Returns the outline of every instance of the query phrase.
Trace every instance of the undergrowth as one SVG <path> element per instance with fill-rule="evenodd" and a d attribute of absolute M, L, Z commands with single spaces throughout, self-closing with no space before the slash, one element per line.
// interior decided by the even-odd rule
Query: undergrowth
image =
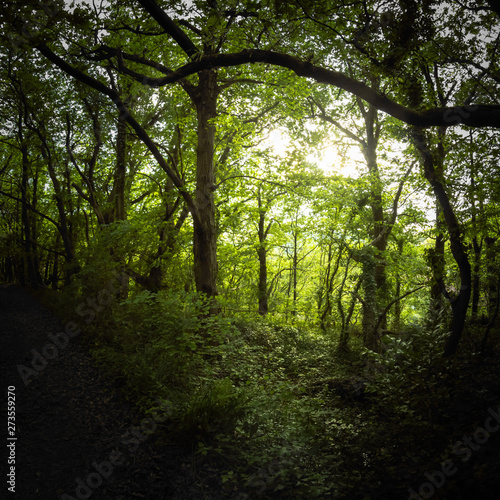
<path fill-rule="evenodd" d="M 470 430 L 471 423 L 481 420 L 500 393 L 498 383 L 487 377 L 498 367 L 493 360 L 479 365 L 477 352 L 465 352 L 451 360 L 441 357 L 447 329 L 415 327 L 404 335 L 386 336 L 379 354 L 356 347 L 348 353 L 338 354 L 336 335 L 279 323 L 270 319 L 239 320 L 234 322 L 207 314 L 209 305 L 199 294 L 183 292 L 141 293 L 125 300 L 116 300 L 102 307 L 85 329 L 86 340 L 96 358 L 128 396 L 147 413 L 160 401 L 169 402 L 169 421 L 161 425 L 168 435 L 192 446 L 200 460 L 211 461 L 221 472 L 221 482 L 228 498 L 270 498 L 406 498 L 409 485 L 415 484 L 446 455 L 457 436 Z M 77 299 L 65 309 L 74 313 L 80 303 Z M 442 491 L 447 493 L 454 483 L 450 480 Z M 465 408 L 460 418 L 456 417 L 457 409 Z M 482 381 L 482 387 L 476 387 L 474 381 Z"/>

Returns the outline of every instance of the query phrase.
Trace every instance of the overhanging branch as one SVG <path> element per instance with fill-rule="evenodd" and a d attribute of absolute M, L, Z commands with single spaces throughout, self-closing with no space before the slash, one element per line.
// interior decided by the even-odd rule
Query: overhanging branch
<path fill-rule="evenodd" d="M 199 217 L 198 210 L 191 195 L 186 191 L 184 181 L 177 176 L 175 172 L 171 169 L 156 145 L 144 129 L 131 114 L 125 105 L 121 100 L 118 93 L 92 77 L 75 68 L 58 56 L 45 44 L 41 44 L 35 48 L 54 64 L 66 73 L 81 82 L 107 96 L 111 99 L 126 121 L 133 129 L 139 138 L 148 148 L 161 168 L 165 171 L 185 201 L 194 219 Z"/>
<path fill-rule="evenodd" d="M 247 49 L 242 52 L 204 56 L 198 60 L 186 64 L 165 77 L 148 79 L 148 84 L 159 87 L 176 82 L 190 75 L 207 69 L 219 67 L 232 67 L 246 64 L 263 63 L 290 69 L 299 76 L 310 78 L 320 83 L 332 85 L 345 90 L 360 98 L 382 111 L 408 124 L 421 127 L 466 125 L 473 127 L 491 127 L 500 128 L 500 105 L 471 105 L 431 108 L 420 112 L 406 107 L 394 101 L 385 95 L 371 88 L 364 83 L 356 80 L 340 72 L 316 66 L 297 57 L 276 52 L 256 49 L 252 50 Z"/>

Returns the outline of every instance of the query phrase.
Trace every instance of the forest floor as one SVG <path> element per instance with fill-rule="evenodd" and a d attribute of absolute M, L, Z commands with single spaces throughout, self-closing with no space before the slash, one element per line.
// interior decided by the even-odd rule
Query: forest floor
<path fill-rule="evenodd" d="M 2 472 L 3 482 L 0 497 L 16 499 L 93 500 L 211 500 L 227 498 L 242 500 L 261 498 L 252 488 L 243 490 L 229 481 L 223 484 L 224 472 L 216 461 L 205 458 L 174 438 L 168 427 L 168 408 L 153 415 L 145 415 L 124 397 L 123 384 L 119 386 L 106 371 L 107 365 L 98 366 L 86 347 L 83 335 L 70 336 L 79 326 L 68 321 L 64 324 L 29 291 L 13 286 L 0 286 L 0 372 L 2 383 Z M 349 465 L 372 475 L 361 479 L 357 494 L 349 494 L 341 499 L 373 498 L 388 500 L 432 498 L 436 500 L 496 500 L 500 487 L 500 408 L 500 384 L 497 355 L 463 365 L 462 376 L 451 376 L 450 398 L 438 406 L 445 414 L 430 424 L 416 420 L 422 429 L 434 431 L 430 434 L 400 425 L 385 424 L 383 420 L 392 416 L 393 407 L 370 408 L 374 400 L 359 402 L 331 395 L 331 406 L 346 411 L 346 418 L 359 412 L 366 421 L 366 433 L 351 441 L 347 432 L 335 434 L 339 447 L 355 445 L 364 452 L 371 453 L 372 463 L 361 468 L 355 451 L 344 449 L 341 454 Z M 281 494 L 270 488 L 265 499 L 313 498 L 293 492 L 296 482 L 289 482 Z M 15 396 L 15 440 L 9 441 L 8 411 L 14 408 L 6 403 L 12 392 Z M 15 493 L 9 492 L 9 459 L 15 460 Z M 425 406 L 427 395 L 415 394 L 416 402 Z M 483 428 L 492 425 L 491 436 Z M 447 478 L 441 471 L 446 466 Z"/>
<path fill-rule="evenodd" d="M 70 338 L 65 347 L 63 337 L 59 337 L 59 342 L 63 347 L 55 351 L 51 337 L 64 330 L 61 322 L 26 291 L 18 287 L 0 287 L 0 368 L 2 387 L 3 450 L 2 455 L 2 491 L 0 497 L 26 500 L 37 499 L 113 499 L 117 500 L 144 499 L 152 500 L 209 499 L 221 498 L 218 473 L 208 466 L 197 465 L 190 450 L 169 441 L 161 431 L 160 415 L 156 415 L 158 422 L 139 413 L 119 392 L 112 381 L 97 367 L 78 336 Z M 7 441 L 7 393 L 10 386 L 15 386 L 15 441 Z M 15 460 L 15 493 L 8 492 L 9 457 Z M 35 351 L 53 359 L 43 361 Z"/>

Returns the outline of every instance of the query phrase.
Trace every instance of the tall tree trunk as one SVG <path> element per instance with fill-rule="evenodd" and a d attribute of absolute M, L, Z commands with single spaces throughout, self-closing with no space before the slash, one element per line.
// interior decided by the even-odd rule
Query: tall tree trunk
<path fill-rule="evenodd" d="M 471 315 L 472 319 L 477 319 L 479 307 L 480 297 L 481 282 L 480 275 L 480 265 L 482 246 L 482 241 L 480 244 L 476 235 L 472 241 L 473 245 L 474 257 L 472 279 L 472 292 Z"/>
<path fill-rule="evenodd" d="M 294 236 L 294 249 L 292 265 L 292 277 L 293 297 L 292 316 L 295 317 L 297 313 L 297 300 L 298 296 L 297 287 L 297 278 L 298 256 L 298 247 L 297 249 L 298 238 L 297 229 L 295 229 Z"/>
<path fill-rule="evenodd" d="M 28 208 L 29 203 L 28 198 L 29 159 L 28 158 L 28 152 L 26 144 L 22 144 L 21 148 L 22 156 L 22 176 L 21 181 L 22 221 L 24 237 L 24 252 L 25 272 L 27 272 L 28 281 L 34 288 L 38 288 L 42 283 L 42 278 L 36 264 L 37 260 L 36 255 L 36 249 L 33 243 L 32 236 L 32 223 Z M 23 282 L 27 283 L 24 277 Z"/>
<path fill-rule="evenodd" d="M 377 303 L 376 298 L 377 292 L 376 275 L 377 259 L 373 254 L 374 248 L 369 246 L 362 250 L 358 260 L 362 263 L 362 277 L 361 279 L 363 291 L 363 318 L 362 322 L 363 332 L 363 344 L 366 348 L 377 351 L 379 346 L 379 342 L 378 333 L 375 328 L 377 323 Z"/>
<path fill-rule="evenodd" d="M 475 197 L 474 197 L 476 189 L 476 175 L 473 151 L 472 134 L 470 136 L 471 141 L 470 176 L 470 182 L 471 194 L 470 198 L 472 215 L 471 218 L 473 233 L 472 244 L 474 255 L 472 279 L 472 298 L 471 317 L 474 321 L 477 319 L 480 297 L 481 280 L 480 277 L 480 264 L 483 242 L 483 238 L 478 238 L 478 234 L 480 234 L 477 224 L 477 210 Z M 480 209 L 482 208 L 480 203 Z"/>
<path fill-rule="evenodd" d="M 257 249 L 259 264 L 258 298 L 258 311 L 261 316 L 265 316 L 268 312 L 268 296 L 267 273 L 267 257 L 266 240 L 267 234 L 265 224 L 266 211 L 262 207 L 262 201 L 260 195 L 260 189 L 258 201 L 259 205 L 259 220 L 258 229 L 259 245 Z"/>
<path fill-rule="evenodd" d="M 333 241 L 330 239 L 328 246 L 327 263 L 324 283 L 319 292 L 319 302 L 318 313 L 320 321 L 320 326 L 323 331 L 326 331 L 327 325 L 326 318 L 331 315 L 332 307 L 331 298 L 333 283 L 333 278 L 330 280 L 333 255 Z M 343 250 L 339 249 L 339 258 Z M 324 296 L 324 307 L 323 304 L 323 294 Z M 329 236 L 332 237 L 332 232 Z"/>
<path fill-rule="evenodd" d="M 349 341 L 349 330 L 351 321 L 357 301 L 357 295 L 362 283 L 362 279 L 359 279 L 353 291 L 349 307 L 346 314 L 342 305 L 342 296 L 347 274 L 348 264 L 342 285 L 339 291 L 338 300 L 338 309 L 341 314 L 341 329 L 339 338 L 338 351 L 343 352 L 347 351 L 349 347 L 348 343 Z"/>
<path fill-rule="evenodd" d="M 268 298 L 267 275 L 267 249 L 263 246 L 259 246 L 257 251 L 258 255 L 259 262 L 259 266 L 258 303 L 258 311 L 261 316 L 267 315 L 268 311 Z"/>
<path fill-rule="evenodd" d="M 126 169 L 127 132 L 127 126 L 125 118 L 121 113 L 118 118 L 117 128 L 116 149 L 116 160 L 114 180 L 114 184 L 113 189 L 115 193 L 115 220 L 122 221 L 126 219 L 125 204 L 125 191 Z"/>
<path fill-rule="evenodd" d="M 496 246 L 497 238 L 489 237 L 485 238 L 486 249 L 487 273 L 487 305 L 488 317 L 492 318 L 495 312 L 497 302 L 498 270 L 498 266 L 496 262 L 497 254 L 497 250 Z"/>
<path fill-rule="evenodd" d="M 451 356 L 456 352 L 464 327 L 470 300 L 472 282 L 471 267 L 462 239 L 462 232 L 452 207 L 445 187 L 442 169 L 436 169 L 436 163 L 432 154 L 429 150 L 424 135 L 417 129 L 414 134 L 415 144 L 423 159 L 425 177 L 430 184 L 443 211 L 443 215 L 449 235 L 451 252 L 459 268 L 461 286 L 459 292 L 453 298 L 449 295 L 442 282 L 441 287 L 443 292 L 450 302 L 452 309 L 452 318 L 450 328 L 450 333 L 445 346 L 444 355 Z"/>
<path fill-rule="evenodd" d="M 394 305 L 394 317 L 392 323 L 392 329 L 396 332 L 400 332 L 401 328 L 401 321 L 402 307 L 401 300 L 397 300 Z M 397 267 L 395 280 L 396 284 L 395 296 L 400 298 L 401 294 L 401 274 L 399 266 Z M 398 255 L 398 259 L 400 262 L 403 255 L 404 243 L 404 239 L 402 238 L 397 241 Z"/>
<path fill-rule="evenodd" d="M 69 284 L 72 275 L 79 271 L 79 266 L 76 260 L 75 253 L 74 244 L 68 223 L 66 207 L 63 198 L 61 186 L 56 174 L 54 167 L 50 158 L 46 156 L 49 174 L 53 185 L 55 199 L 59 217 L 59 233 L 62 239 L 65 251 L 67 267 L 67 275 L 66 284 Z"/>
<path fill-rule="evenodd" d="M 50 278 L 50 282 L 53 289 L 58 289 L 58 276 L 59 272 L 58 268 L 59 262 L 59 256 L 56 254 L 54 258 L 53 266 Z"/>
<path fill-rule="evenodd" d="M 127 125 L 124 114 L 120 113 L 118 117 L 117 127 L 116 150 L 116 162 L 115 167 L 113 188 L 114 194 L 114 221 L 122 221 L 126 220 L 125 199 L 126 172 L 127 158 Z M 125 263 L 123 262 L 121 266 L 122 277 L 119 294 L 120 298 L 125 299 L 128 297 L 129 283 L 129 278 L 125 271 Z"/>
<path fill-rule="evenodd" d="M 214 191 L 215 187 L 214 154 L 215 132 L 215 126 L 213 122 L 217 115 L 216 108 L 218 93 L 216 70 L 204 70 L 199 73 L 199 84 L 197 88 L 195 101 L 197 112 L 198 126 L 196 185 L 194 201 L 196 206 L 197 216 L 193 217 L 193 238 L 194 270 L 196 290 L 214 298 L 217 294 L 217 273 L 218 269 L 217 256 L 217 237 L 215 217 Z"/>
<path fill-rule="evenodd" d="M 363 154 L 368 167 L 370 179 L 370 203 L 373 221 L 373 246 L 375 247 L 373 269 L 370 268 L 370 273 L 373 273 L 374 290 L 368 280 L 363 279 L 363 283 L 368 285 L 370 292 L 375 295 L 369 298 L 369 302 L 364 310 L 369 316 L 363 324 L 365 328 L 370 328 L 376 323 L 376 319 L 372 322 L 372 316 L 376 317 L 378 311 L 384 309 L 387 299 L 387 284 L 385 255 L 389 236 L 392 229 L 385 218 L 382 196 L 383 189 L 377 159 L 377 151 L 379 128 L 376 108 L 370 105 L 367 111 L 362 111 L 364 115 L 366 131 L 366 141 L 363 148 Z M 378 332 L 364 330 L 363 335 L 365 339 L 365 343 L 374 346 L 378 344 Z M 385 316 L 382 321 L 382 328 L 386 328 L 387 322 Z M 373 335 L 373 339 L 367 339 Z M 368 295 L 365 290 L 365 297 Z"/>
<path fill-rule="evenodd" d="M 258 204 L 259 214 L 258 233 L 259 245 L 257 249 L 259 264 L 258 297 L 258 312 L 262 317 L 268 314 L 268 298 L 269 296 L 267 272 L 267 251 L 266 244 L 267 236 L 272 225 L 272 221 L 266 226 L 266 220 L 267 210 L 263 206 L 261 193 L 261 189 L 259 186 L 258 193 Z"/>
<path fill-rule="evenodd" d="M 443 227 L 444 223 L 442 215 L 442 208 L 436 199 L 436 214 L 435 225 L 437 234 L 435 241 L 434 248 L 429 250 L 429 264 L 431 268 L 433 277 L 430 292 L 430 300 L 429 309 L 430 323 L 433 328 L 436 325 L 443 308 L 443 297 L 441 285 L 443 281 L 445 273 L 445 237 L 443 233 Z"/>

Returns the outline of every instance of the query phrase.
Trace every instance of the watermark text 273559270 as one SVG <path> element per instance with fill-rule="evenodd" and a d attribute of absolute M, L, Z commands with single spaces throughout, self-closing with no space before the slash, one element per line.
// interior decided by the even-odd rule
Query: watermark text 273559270
<path fill-rule="evenodd" d="M 16 461 L 16 411 L 15 388 L 14 386 L 8 386 L 7 391 L 7 438 L 8 458 L 7 456 L 8 469 L 7 478 L 8 490 L 13 493 L 15 492 L 16 482 L 16 471 L 15 467 Z"/>

